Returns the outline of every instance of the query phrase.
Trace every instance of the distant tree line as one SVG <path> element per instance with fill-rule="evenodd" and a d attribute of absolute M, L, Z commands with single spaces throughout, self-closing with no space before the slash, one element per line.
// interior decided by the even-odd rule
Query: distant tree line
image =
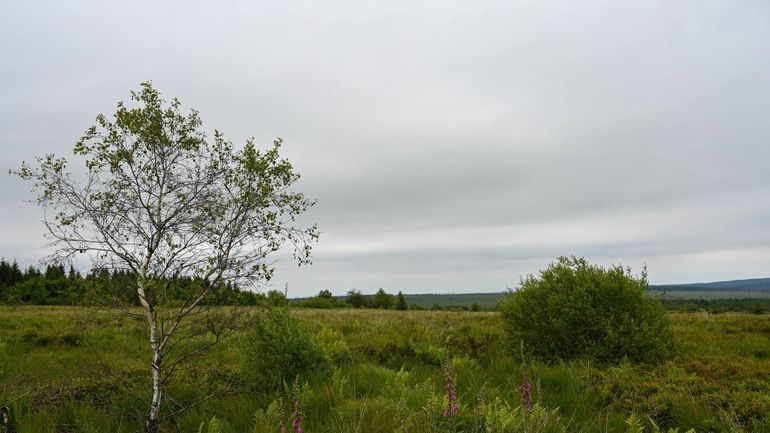
<path fill-rule="evenodd" d="M 0 303 L 8 305 L 93 305 L 111 299 L 125 305 L 140 305 L 135 293 L 136 281 L 135 276 L 125 271 L 94 268 L 84 275 L 71 265 L 50 264 L 42 268 L 31 266 L 22 269 L 15 260 L 9 261 L 0 258 Z M 336 297 L 328 290 L 322 290 L 314 297 L 291 303 L 295 306 L 309 308 L 356 308 L 413 310 L 480 311 L 479 303 L 475 303 L 471 306 L 443 305 L 436 303 L 429 307 L 407 302 L 405 295 L 400 291 L 396 294 L 391 294 L 380 288 L 374 295 L 363 295 L 360 290 L 352 289 L 343 297 Z M 260 293 L 242 289 L 230 284 L 227 289 L 206 301 L 213 304 L 232 305 L 261 305 L 283 306 L 289 304 L 286 294 L 276 289 Z M 199 289 L 203 282 L 189 277 L 180 277 L 171 282 L 163 295 L 165 301 L 183 301 Z"/>
<path fill-rule="evenodd" d="M 358 290 L 354 289 L 349 291 L 345 297 L 335 297 L 330 291 L 325 289 L 320 291 L 316 296 L 293 303 L 297 306 L 307 308 L 359 308 L 388 309 L 405 310 L 410 309 L 402 292 L 399 291 L 397 295 L 388 294 L 381 288 L 373 295 L 364 295 Z M 411 305 L 412 309 L 423 309 L 416 305 Z"/>
<path fill-rule="evenodd" d="M 355 289 L 349 290 L 344 297 L 334 297 L 330 290 L 324 289 L 320 291 L 316 296 L 306 299 L 295 301 L 293 305 L 306 308 L 319 308 L 323 309 L 338 308 L 357 308 L 407 310 L 423 310 L 428 309 L 416 303 L 408 303 L 404 294 L 400 291 L 395 295 L 387 293 L 383 288 L 379 288 L 375 294 L 371 295 L 363 295 L 360 290 Z M 430 309 L 435 310 L 462 311 L 481 311 L 479 304 L 474 302 L 470 307 L 453 305 L 443 306 L 435 302 Z"/>
<path fill-rule="evenodd" d="M 0 258 L 0 303 L 14 305 L 87 305 L 111 299 L 129 305 L 140 305 L 135 293 L 136 282 L 135 276 L 125 271 L 111 271 L 95 268 L 84 276 L 72 266 L 48 264 L 43 270 L 33 266 L 21 269 L 15 260 L 10 262 Z M 233 305 L 251 305 L 266 304 L 278 306 L 288 304 L 286 293 L 275 290 L 259 293 L 240 289 L 233 285 L 228 285 L 226 289 L 207 301 L 212 304 Z M 180 277 L 171 282 L 165 292 L 157 295 L 163 297 L 167 301 L 183 301 L 200 288 L 203 282 L 197 279 L 188 277 Z"/>

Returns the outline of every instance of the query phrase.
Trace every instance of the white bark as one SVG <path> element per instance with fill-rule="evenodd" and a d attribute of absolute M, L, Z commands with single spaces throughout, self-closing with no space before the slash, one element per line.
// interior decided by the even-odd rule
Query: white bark
<path fill-rule="evenodd" d="M 151 373 L 152 375 L 152 398 L 148 415 L 145 427 L 145 431 L 149 433 L 153 433 L 157 431 L 162 398 L 161 364 L 162 362 L 162 348 L 159 341 L 158 335 L 157 318 L 156 313 L 146 298 L 144 286 L 144 282 L 140 279 L 138 283 L 137 290 L 141 304 L 144 309 L 148 321 L 149 331 L 149 340 L 152 351 Z"/>

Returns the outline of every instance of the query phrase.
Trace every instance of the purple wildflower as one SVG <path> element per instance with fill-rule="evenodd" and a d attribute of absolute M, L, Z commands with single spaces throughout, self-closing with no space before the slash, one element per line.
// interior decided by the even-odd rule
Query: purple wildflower
<path fill-rule="evenodd" d="M 447 417 L 457 412 L 457 394 L 455 378 L 451 363 L 452 362 L 447 362 L 444 368 L 444 372 L 446 383 L 445 388 L 447 396 L 447 401 L 448 407 L 444 411 L 444 416 Z"/>
<path fill-rule="evenodd" d="M 524 407 L 529 411 L 533 410 L 532 409 L 532 385 L 528 377 L 525 372 L 523 379 L 523 382 L 520 387 Z"/>
<path fill-rule="evenodd" d="M 301 408 L 301 392 L 298 377 L 295 380 L 293 388 L 294 398 L 294 410 L 292 414 L 292 419 L 291 423 L 294 433 L 303 433 L 302 426 L 303 418 Z"/>
<path fill-rule="evenodd" d="M 301 427 L 302 419 L 301 414 L 297 412 L 296 411 L 293 415 L 292 424 L 292 429 L 293 427 L 295 433 L 302 433 L 302 425 Z"/>

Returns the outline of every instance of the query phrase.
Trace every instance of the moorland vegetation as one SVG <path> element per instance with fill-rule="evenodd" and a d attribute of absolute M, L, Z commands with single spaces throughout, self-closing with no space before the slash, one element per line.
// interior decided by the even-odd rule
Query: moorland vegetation
<path fill-rule="evenodd" d="M 207 432 L 214 416 L 220 432 L 273 432 L 290 431 L 297 400 L 305 432 L 448 432 L 445 368 L 451 365 L 458 408 L 451 419 L 456 432 L 627 432 L 632 413 L 647 432 L 659 427 L 710 432 L 770 432 L 768 386 L 770 379 L 770 322 L 765 315 L 741 314 L 667 313 L 677 351 L 670 359 L 649 363 L 626 360 L 608 367 L 583 359 L 555 362 L 540 361 L 509 339 L 500 313 L 339 309 L 289 309 L 270 319 L 254 306 L 251 312 L 267 322 L 250 330 L 244 329 L 185 369 L 166 392 L 176 410 L 163 413 L 162 431 Z M 142 322 L 81 307 L 22 306 L 0 308 L 0 387 L 17 432 L 132 432 L 142 429 L 147 396 Z M 522 386 L 528 382 L 532 412 L 526 408 Z M 257 347 L 275 362 L 266 363 L 252 350 Z M 269 327 L 273 330 L 262 335 L 253 331 Z"/>
<path fill-rule="evenodd" d="M 285 294 L 275 291 L 260 296 L 242 288 L 264 285 L 273 275 L 273 254 L 286 246 L 300 265 L 309 263 L 318 228 L 298 223 L 314 202 L 293 188 L 300 176 L 280 153 L 282 139 L 259 151 L 252 140 L 237 148 L 218 131 L 208 141 L 197 112 L 182 113 L 178 100 L 165 101 L 150 83 L 144 83 L 127 104 L 119 103 L 114 117 L 100 115 L 73 148 L 85 168 L 80 177 L 70 174 L 68 160 L 50 154 L 39 158 L 36 165 L 25 164 L 15 173 L 32 184 L 38 204 L 47 209 L 45 227 L 55 249 L 44 272 L 0 260 L 0 300 L 13 306 L 0 307 L 0 427 L 7 432 L 295 432 L 477 433 L 616 432 L 770 432 L 770 325 L 760 304 L 751 315 L 666 314 L 658 298 L 649 296 L 645 271 L 640 277 L 619 266 L 603 268 L 580 258 L 561 258 L 505 296 L 497 312 L 481 312 L 477 303 L 470 312 L 415 311 L 403 293 L 392 295 L 381 289 L 369 298 L 352 289 L 343 301 L 324 289 L 297 309 L 288 306 Z M 60 264 L 85 253 L 95 269 L 85 276 Z M 33 307 L 20 304 L 81 305 Z"/>

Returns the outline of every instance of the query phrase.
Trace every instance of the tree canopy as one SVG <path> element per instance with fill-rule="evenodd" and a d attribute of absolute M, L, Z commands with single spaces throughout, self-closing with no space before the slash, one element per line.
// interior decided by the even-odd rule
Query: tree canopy
<path fill-rule="evenodd" d="M 48 210 L 44 222 L 55 253 L 48 259 L 59 263 L 85 253 L 96 268 L 125 271 L 135 278 L 135 298 L 144 309 L 152 358 L 153 392 L 146 430 L 157 431 L 163 384 L 182 361 L 200 352 L 210 341 L 194 345 L 190 335 L 204 340 L 213 334 L 218 341 L 235 322 L 235 317 L 210 321 L 213 327 L 206 335 L 183 325 L 185 317 L 198 315 L 209 299 L 226 288 L 256 286 L 272 278 L 273 262 L 267 257 L 287 245 L 299 263 L 310 263 L 312 242 L 319 236 L 316 227 L 299 225 L 297 221 L 314 203 L 292 188 L 300 176 L 279 152 L 283 141 L 277 138 L 268 149 L 258 150 L 252 138 L 237 148 L 217 130 L 209 141 L 197 111 L 182 112 L 179 100 L 166 101 L 148 82 L 131 95 L 131 104 L 119 103 L 112 119 L 100 114 L 73 148 L 76 159 L 83 162 L 73 174 L 67 159 L 50 154 L 38 159 L 36 165 L 23 164 L 18 174 L 33 184 L 38 204 Z M 183 277 L 192 279 L 184 299 L 169 302 L 172 283 Z M 122 298 L 105 296 L 104 301 L 115 302 Z"/>
<path fill-rule="evenodd" d="M 371 304 L 373 308 L 386 309 L 390 309 L 394 302 L 394 296 L 385 292 L 384 288 L 379 288 L 373 297 Z"/>

